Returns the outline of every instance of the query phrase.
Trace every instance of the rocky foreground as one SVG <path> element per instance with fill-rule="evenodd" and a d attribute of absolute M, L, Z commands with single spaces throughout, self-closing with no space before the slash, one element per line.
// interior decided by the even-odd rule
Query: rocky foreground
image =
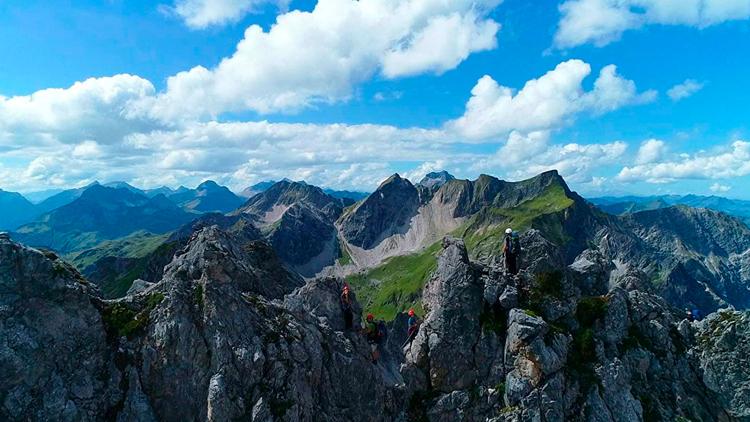
<path fill-rule="evenodd" d="M 124 299 L 104 300 L 97 289 L 55 255 L 28 248 L 5 237 L 0 238 L 0 420 L 248 421 L 457 421 L 609 421 L 668 420 L 719 421 L 750 420 L 750 313 L 724 310 L 692 324 L 648 289 L 644 275 L 634 270 L 619 271 L 597 251 L 586 250 L 567 268 L 548 264 L 559 260 L 539 250 L 535 261 L 518 277 L 508 277 L 498 268 L 470 262 L 462 241 L 446 237 L 436 270 L 424 290 L 425 320 L 416 338 L 401 350 L 405 335 L 403 316 L 394 321 L 379 364 L 370 363 L 368 345 L 357 331 L 346 332 L 338 303 L 341 280 L 326 278 L 307 282 L 287 270 L 264 241 L 242 240 L 213 226 L 200 229 L 167 267 L 159 283 L 138 283 Z M 360 306 L 355 306 L 356 321 L 361 317 Z"/>

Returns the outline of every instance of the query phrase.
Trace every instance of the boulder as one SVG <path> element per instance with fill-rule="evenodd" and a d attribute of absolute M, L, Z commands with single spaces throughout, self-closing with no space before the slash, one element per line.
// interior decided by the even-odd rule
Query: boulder
<path fill-rule="evenodd" d="M 437 268 L 433 276 L 424 288 L 423 303 L 428 314 L 412 346 L 411 362 L 424 369 L 429 373 L 430 386 L 437 391 L 449 392 L 469 387 L 476 381 L 476 368 L 474 364 L 474 348 L 479 336 L 479 314 L 482 308 L 483 288 L 470 262 L 463 241 L 452 238 L 444 238 L 443 249 L 438 258 Z"/>
<path fill-rule="evenodd" d="M 697 343 L 691 352 L 699 358 L 703 374 L 702 379 L 706 386 L 717 394 L 722 406 L 735 418 L 750 418 L 750 359 L 750 311 L 740 312 L 728 310 L 723 310 L 709 316 L 704 320 L 696 324 L 697 329 L 695 336 Z"/>
<path fill-rule="evenodd" d="M 127 291 L 126 295 L 133 295 L 141 293 L 149 289 L 149 288 L 155 284 L 141 279 L 137 279 L 133 281 L 131 286 Z"/>
<path fill-rule="evenodd" d="M 284 298 L 284 307 L 302 319 L 308 316 L 320 319 L 322 324 L 329 325 L 333 330 L 342 331 L 346 328 L 340 298 L 343 287 L 343 281 L 330 277 L 312 280 Z M 354 328 L 356 330 L 361 328 L 360 324 L 362 311 L 361 307 L 357 301 L 355 292 L 353 290 L 349 293 L 353 303 L 352 307 Z"/>

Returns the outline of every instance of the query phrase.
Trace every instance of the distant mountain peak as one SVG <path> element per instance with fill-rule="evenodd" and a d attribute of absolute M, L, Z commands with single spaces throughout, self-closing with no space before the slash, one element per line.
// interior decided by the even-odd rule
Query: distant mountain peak
<path fill-rule="evenodd" d="M 199 190 L 218 189 L 222 187 L 214 181 L 212 180 L 206 180 L 197 186 L 198 191 Z"/>
<path fill-rule="evenodd" d="M 390 176 L 380 184 L 377 190 L 381 190 L 383 188 L 389 185 L 404 185 L 413 186 L 411 182 L 407 179 L 401 177 L 398 173 L 394 173 L 394 174 Z"/>
<path fill-rule="evenodd" d="M 451 180 L 455 180 L 455 177 L 446 171 L 444 169 L 443 171 L 431 172 L 425 175 L 418 184 L 426 187 L 431 189 L 434 188 L 438 188 L 446 183 Z"/>
<path fill-rule="evenodd" d="M 571 192 L 567 184 L 567 183 L 557 170 L 550 170 L 542 173 L 529 179 L 517 183 L 542 187 L 557 185 L 563 187 L 566 192 Z"/>
<path fill-rule="evenodd" d="M 454 179 L 456 178 L 447 171 L 443 170 L 440 171 L 432 172 L 431 172 L 426 175 L 425 178 L 433 178 L 442 177 L 448 179 Z"/>

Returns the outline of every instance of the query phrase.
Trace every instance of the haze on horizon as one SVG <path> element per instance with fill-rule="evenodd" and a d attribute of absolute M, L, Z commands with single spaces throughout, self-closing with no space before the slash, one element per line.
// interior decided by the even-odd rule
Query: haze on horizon
<path fill-rule="evenodd" d="M 166 0 L 160 5 L 144 1 L 82 1 L 72 5 L 50 5 L 40 0 L 9 0 L 0 8 L 0 189 L 25 192 L 84 186 L 94 181 L 124 181 L 141 188 L 192 186 L 210 178 L 238 192 L 257 182 L 287 178 L 330 188 L 370 191 L 396 171 L 415 182 L 429 171 L 446 170 L 457 177 L 473 179 L 482 173 L 517 181 L 556 168 L 574 190 L 588 196 L 639 194 L 701 194 L 750 199 L 749 77 L 750 0 L 705 0 L 698 2 L 574 0 L 527 2 L 516 0 L 331 0 L 309 1 L 241 0 Z"/>

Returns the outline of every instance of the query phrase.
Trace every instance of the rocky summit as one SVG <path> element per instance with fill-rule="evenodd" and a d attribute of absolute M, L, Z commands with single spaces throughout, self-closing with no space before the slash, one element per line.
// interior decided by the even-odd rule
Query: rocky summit
<path fill-rule="evenodd" d="M 0 420 L 123 421 L 542 421 L 619 421 L 658 420 L 729 421 L 750 419 L 750 313 L 723 309 L 700 321 L 687 321 L 681 311 L 643 287 L 648 281 L 643 271 L 621 271 L 598 252 L 586 249 L 571 265 L 540 265 L 510 277 L 500 266 L 472 261 L 463 240 L 446 236 L 441 242 L 436 266 L 423 290 L 424 321 L 414 339 L 407 342 L 403 313 L 390 323 L 376 363 L 371 362 L 370 347 L 360 331 L 362 307 L 353 291 L 354 328 L 346 331 L 339 301 L 343 280 L 329 277 L 305 281 L 285 267 L 268 244 L 213 225 L 196 226 L 156 283 L 138 282 L 123 299 L 105 300 L 94 286 L 54 254 L 27 247 L 0 235 Z M 554 245 L 542 242 L 538 246 L 539 261 L 561 262 Z"/>
<path fill-rule="evenodd" d="M 314 276 L 324 268 L 333 264 L 339 253 L 338 243 L 334 223 L 342 212 L 344 201 L 325 193 L 322 189 L 302 182 L 293 182 L 285 180 L 274 184 L 263 192 L 252 197 L 239 209 L 234 212 L 235 215 L 246 215 L 260 228 L 264 235 L 275 248 L 283 260 L 296 271 L 305 276 Z"/>

